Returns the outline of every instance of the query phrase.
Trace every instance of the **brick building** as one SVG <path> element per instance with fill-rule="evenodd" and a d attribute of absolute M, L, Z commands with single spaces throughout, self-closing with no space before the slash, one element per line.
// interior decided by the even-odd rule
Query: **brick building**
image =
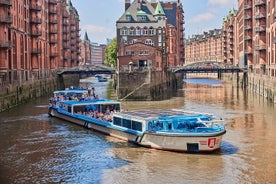
<path fill-rule="evenodd" d="M 80 41 L 79 34 L 79 18 L 77 10 L 72 5 L 71 0 L 31 0 L 27 1 L 7 0 L 0 0 L 0 86 L 2 87 L 10 85 L 14 85 L 32 82 L 32 81 L 47 78 L 51 76 L 52 71 L 60 67 L 68 67 L 77 66 L 79 62 L 80 49 L 79 45 Z"/>
<path fill-rule="evenodd" d="M 213 29 L 215 30 L 211 30 L 208 32 L 204 32 L 203 34 L 193 35 L 191 38 L 185 39 L 185 63 L 187 64 L 196 62 L 213 61 L 221 62 L 223 61 L 223 57 L 222 44 L 223 36 L 222 29 Z"/>
<path fill-rule="evenodd" d="M 104 64 L 105 56 L 106 45 L 104 44 L 92 43 L 91 46 L 91 63 L 94 64 Z"/>
<path fill-rule="evenodd" d="M 223 24 L 222 28 L 223 32 L 221 37 L 222 43 L 222 48 L 223 62 L 235 65 L 239 65 L 241 67 L 248 67 L 251 73 L 256 74 L 265 75 L 269 77 L 276 77 L 276 4 L 275 0 L 238 0 L 238 11 L 231 9 L 228 14 L 223 20 Z M 186 54 L 186 61 L 189 62 L 189 58 L 193 58 L 190 54 L 190 45 L 198 45 L 203 39 L 196 39 L 192 38 L 185 46 Z M 204 53 L 203 48 L 194 46 L 193 48 L 195 53 Z M 195 54 L 193 62 L 203 61 L 196 55 Z M 205 57 L 209 57 L 210 53 L 206 53 Z"/>
<path fill-rule="evenodd" d="M 129 0 L 125 0 L 125 11 L 116 23 L 117 33 L 117 43 L 118 51 L 117 55 L 119 60 L 118 65 L 121 69 L 127 69 L 130 63 L 134 64 L 134 68 L 141 69 L 149 66 L 153 69 L 158 70 L 163 70 L 167 67 L 181 65 L 184 63 L 184 56 L 183 29 L 184 20 L 182 5 L 179 0 L 174 2 L 156 2 L 153 0 L 149 2 L 146 0 L 134 0 L 131 4 Z"/>
<path fill-rule="evenodd" d="M 272 77 L 276 77 L 276 45 L 275 41 L 276 35 L 276 4 L 275 0 L 238 0 L 239 9 L 238 11 L 237 20 L 238 30 L 236 36 L 239 40 L 238 46 L 239 56 L 239 63 L 242 63 L 249 68 L 251 72 L 258 74 L 264 74 Z"/>

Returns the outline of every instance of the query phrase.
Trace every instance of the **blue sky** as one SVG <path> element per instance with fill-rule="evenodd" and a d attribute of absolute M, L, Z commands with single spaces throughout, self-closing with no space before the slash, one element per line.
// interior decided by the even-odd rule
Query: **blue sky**
<path fill-rule="evenodd" d="M 80 18 L 81 38 L 83 38 L 84 32 L 87 31 L 89 38 L 91 42 L 102 43 L 106 43 L 106 38 L 112 38 L 116 37 L 116 22 L 123 13 L 124 11 L 124 0 L 71 0 L 72 4 L 78 11 Z M 217 28 L 221 28 L 222 22 L 223 17 L 228 14 L 229 9 L 233 7 L 237 9 L 237 0 L 181 0 L 184 8 L 185 32 L 185 37 L 191 36 L 193 34 L 198 34 L 211 29 Z M 167 1 L 169 0 L 162 0 Z"/>

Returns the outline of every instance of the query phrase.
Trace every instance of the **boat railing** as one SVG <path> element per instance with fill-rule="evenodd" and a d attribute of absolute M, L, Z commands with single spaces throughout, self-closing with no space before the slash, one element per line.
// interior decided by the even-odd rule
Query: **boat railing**
<path fill-rule="evenodd" d="M 215 116 L 213 114 L 209 113 L 205 113 L 193 111 L 189 111 L 180 109 L 172 109 L 175 111 L 184 112 L 182 113 L 191 114 L 199 114 L 209 116 Z"/>
<path fill-rule="evenodd" d="M 200 120 L 200 119 L 199 117 L 197 123 L 201 123 L 205 125 L 207 127 L 199 127 L 202 128 L 213 128 L 219 126 L 223 126 L 225 121 L 223 120 L 218 120 L 204 121 Z"/>

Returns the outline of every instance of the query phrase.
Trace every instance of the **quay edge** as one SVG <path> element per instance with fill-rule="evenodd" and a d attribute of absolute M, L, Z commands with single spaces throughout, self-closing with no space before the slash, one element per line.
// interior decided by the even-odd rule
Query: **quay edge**
<path fill-rule="evenodd" d="M 14 84 L 3 86 L 0 90 L 0 112 L 7 110 L 16 106 L 20 104 L 26 103 L 33 99 L 35 99 L 47 94 L 52 94 L 53 91 L 61 89 L 64 89 L 65 86 L 69 86 L 73 85 L 77 86 L 79 83 L 79 75 L 68 75 L 61 77 L 59 76 L 42 79 L 36 81 L 32 81 L 26 82 L 23 84 L 18 84 L 20 85 Z"/>

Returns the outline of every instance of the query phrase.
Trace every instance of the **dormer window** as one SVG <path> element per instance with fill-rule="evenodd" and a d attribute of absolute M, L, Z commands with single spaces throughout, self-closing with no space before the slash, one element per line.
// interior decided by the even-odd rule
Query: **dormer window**
<path fill-rule="evenodd" d="M 126 21 L 131 21 L 132 19 L 132 18 L 131 14 L 128 12 L 127 11 L 125 17 L 126 15 Z"/>
<path fill-rule="evenodd" d="M 146 16 L 137 16 L 137 20 L 140 21 L 146 21 Z"/>
<path fill-rule="evenodd" d="M 147 20 L 147 16 L 146 12 L 145 12 L 141 10 L 136 13 L 137 19 L 137 21 L 146 21 Z"/>

